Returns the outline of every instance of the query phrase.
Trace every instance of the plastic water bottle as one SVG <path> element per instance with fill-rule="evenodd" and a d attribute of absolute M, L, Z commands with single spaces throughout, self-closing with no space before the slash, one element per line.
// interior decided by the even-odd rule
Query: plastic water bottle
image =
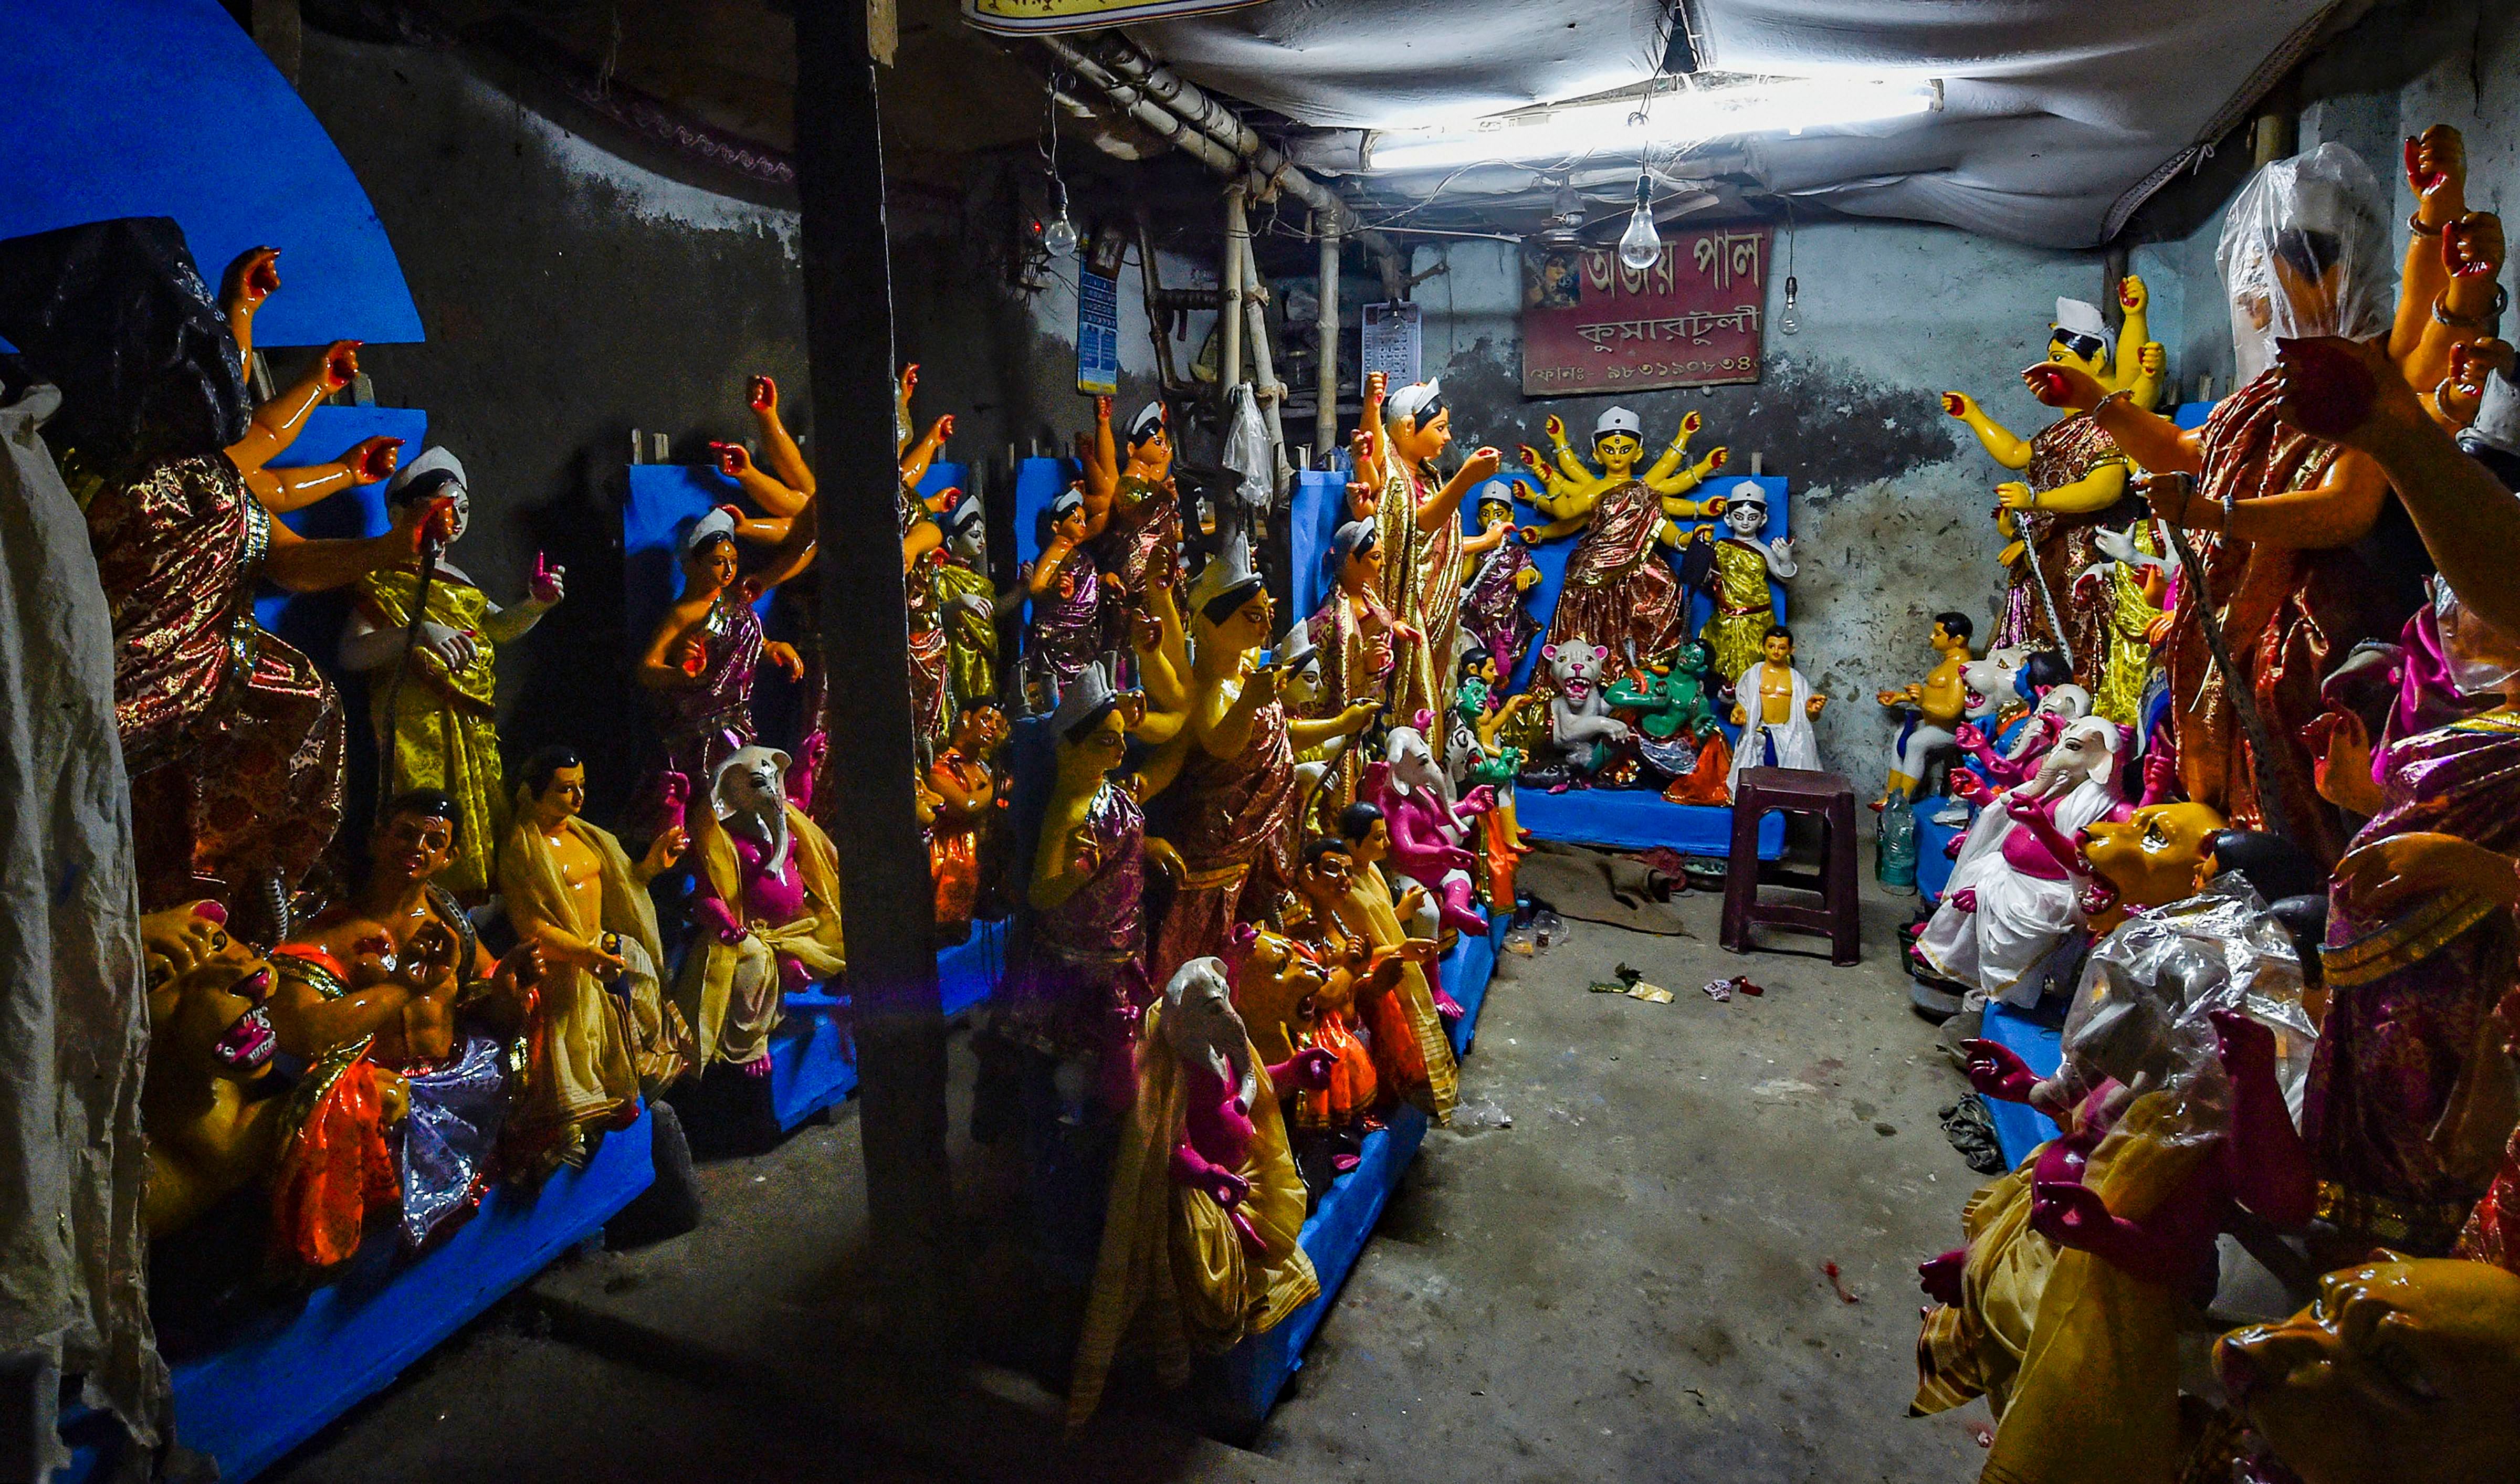
<path fill-rule="evenodd" d="M 1876 864 L 1876 880 L 1894 894 L 1907 895 L 1915 893 L 1918 851 L 1917 829 L 1912 809 L 1906 799 L 1894 796 L 1880 813 Z"/>

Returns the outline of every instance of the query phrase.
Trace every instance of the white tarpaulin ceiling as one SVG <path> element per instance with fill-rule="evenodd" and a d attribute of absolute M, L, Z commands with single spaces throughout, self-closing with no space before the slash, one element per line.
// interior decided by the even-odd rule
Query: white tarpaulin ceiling
<path fill-rule="evenodd" d="M 1787 76 L 1857 72 L 1943 80 L 1944 111 L 1889 123 L 1723 143 L 1746 156 L 1747 173 L 1769 189 L 1855 213 L 1935 221 L 2027 243 L 2070 247 L 2102 241 L 2198 147 L 2228 129 L 2324 26 L 2350 21 L 2369 0 L 1688 0 L 1688 14 L 1703 70 Z M 1561 101 L 1642 81 L 1656 70 L 1669 22 L 1659 0 L 1272 0 L 1224 15 L 1136 27 L 1131 32 L 1193 82 L 1326 128 L 1404 128 Z"/>

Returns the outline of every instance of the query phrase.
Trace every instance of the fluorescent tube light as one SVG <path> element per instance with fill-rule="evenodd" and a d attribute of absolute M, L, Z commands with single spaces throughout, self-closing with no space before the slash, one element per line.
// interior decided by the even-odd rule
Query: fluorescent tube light
<path fill-rule="evenodd" d="M 1380 131 L 1371 136 L 1366 165 L 1376 172 L 1447 168 L 1488 159 L 1537 159 L 1602 152 L 1629 153 L 1646 148 L 1738 136 L 1880 121 L 1936 111 L 1942 106 L 1941 82 L 1831 77 L 1756 82 L 1597 101 L 1483 118 L 1468 126 Z"/>

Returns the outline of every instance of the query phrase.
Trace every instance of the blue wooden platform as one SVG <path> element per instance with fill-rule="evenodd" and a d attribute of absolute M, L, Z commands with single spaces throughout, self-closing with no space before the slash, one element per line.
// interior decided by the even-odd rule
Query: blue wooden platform
<path fill-rule="evenodd" d="M 859 1086 L 858 1069 L 838 1018 L 846 998 L 816 989 L 786 996 L 785 1020 L 771 1043 L 770 1108 L 781 1132 L 788 1132 L 824 1109 L 845 1101 Z M 945 1015 L 951 1016 L 986 1001 L 1003 975 L 1007 923 L 1003 922 L 976 922 L 968 942 L 940 951 L 937 957 L 940 992 Z"/>
<path fill-rule="evenodd" d="M 1493 917 L 1489 932 L 1483 936 L 1461 934 L 1453 950 L 1446 954 L 1439 967 L 1441 982 L 1465 1012 L 1452 1030 L 1451 1039 L 1457 1057 L 1468 1054 L 1510 914 Z"/>
<path fill-rule="evenodd" d="M 652 1119 L 644 1111 L 636 1124 L 607 1137 L 585 1169 L 559 1169 L 536 1190 L 495 1186 L 471 1219 L 416 1260 L 404 1252 L 390 1224 L 372 1224 L 360 1250 L 338 1276 L 297 1302 L 273 1305 L 209 1353 L 171 1360 L 176 1438 L 184 1447 L 210 1455 L 227 1484 L 252 1478 L 353 1406 L 390 1383 L 403 1370 L 568 1249 L 600 1234 L 605 1224 L 652 1183 Z M 72 1484 L 103 1474 L 102 1449 L 75 1448 L 73 1465 L 56 1475 L 57 1484 Z"/>
<path fill-rule="evenodd" d="M 1990 1003 L 1984 1010 L 1981 1037 L 2012 1050 L 2040 1076 L 2051 1075 L 2061 1063 L 2060 1030 L 1998 1002 Z M 2057 1136 L 2056 1124 L 2026 1104 L 1984 1099 L 2008 1168 L 2017 1166 L 2037 1146 Z"/>
<path fill-rule="evenodd" d="M 1652 789 L 1575 788 L 1552 794 L 1530 787 L 1516 787 L 1516 815 L 1521 826 L 1539 839 L 1631 849 L 1666 846 L 1686 854 L 1723 859 L 1729 856 L 1732 816 L 1731 808 L 1674 804 Z M 1782 857 L 1784 844 L 1784 815 L 1773 812 L 1760 822 L 1758 857 L 1769 862 Z"/>
<path fill-rule="evenodd" d="M 1917 824 L 1917 852 L 1916 881 L 1920 901 L 1927 909 L 1938 905 L 1955 864 L 1946 853 L 1952 841 L 1964 832 L 1967 827 L 1937 824 L 1930 817 L 1943 806 L 1938 800 L 1920 809 Z"/>
<path fill-rule="evenodd" d="M 1365 1138 L 1358 1166 L 1335 1182 L 1301 1229 L 1298 1241 L 1318 1272 L 1321 1294 L 1278 1327 L 1243 1340 L 1221 1361 L 1222 1416 L 1216 1420 L 1234 1430 L 1258 1425 L 1302 1364 L 1304 1350 L 1329 1310 L 1427 1133 L 1428 1115 L 1405 1103 L 1393 1111 L 1386 1127 Z M 1444 988 L 1466 1012 L 1451 1035 L 1457 1054 L 1467 1053 L 1489 985 L 1506 920 L 1499 918 L 1484 938 L 1464 934 L 1439 966 Z"/>

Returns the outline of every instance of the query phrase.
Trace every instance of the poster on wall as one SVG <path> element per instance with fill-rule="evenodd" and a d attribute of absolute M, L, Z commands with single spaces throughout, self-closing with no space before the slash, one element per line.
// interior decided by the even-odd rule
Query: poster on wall
<path fill-rule="evenodd" d="M 1522 387 L 1525 396 L 1547 397 L 1757 382 L 1760 378 L 1764 302 L 1773 232 L 1768 226 L 1710 226 L 1674 233 L 1654 264 L 1642 270 L 1627 268 L 1610 248 L 1549 248 L 1527 246 L 1524 252 Z"/>
<path fill-rule="evenodd" d="M 1116 279 L 1083 267 L 1079 272 L 1077 346 L 1077 390 L 1088 395 L 1114 395 L 1118 389 L 1118 291 Z"/>
<path fill-rule="evenodd" d="M 1419 305 L 1402 302 L 1364 305 L 1361 334 L 1360 380 L 1377 371 L 1384 374 L 1387 385 L 1394 389 L 1420 380 L 1421 313 Z"/>
<path fill-rule="evenodd" d="M 1257 0 L 962 0 L 962 14 L 968 23 L 984 31 L 1019 35 L 1099 29 L 1118 25 L 1202 15 L 1252 4 Z"/>

